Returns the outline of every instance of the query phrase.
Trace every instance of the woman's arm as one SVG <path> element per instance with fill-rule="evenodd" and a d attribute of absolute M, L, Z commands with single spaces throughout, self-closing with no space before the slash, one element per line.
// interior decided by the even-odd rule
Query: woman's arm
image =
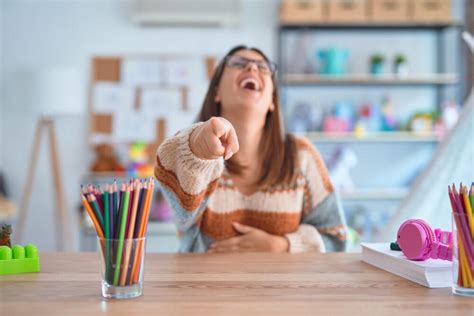
<path fill-rule="evenodd" d="M 159 182 L 160 188 L 172 208 L 174 212 L 178 228 L 182 233 L 195 224 L 200 215 L 205 208 L 209 196 L 216 188 L 224 167 L 222 158 L 210 159 L 203 159 L 199 158 L 191 151 L 189 142 L 190 136 L 196 128 L 206 123 L 198 123 L 185 130 L 179 132 L 174 136 L 166 141 L 158 148 L 157 157 L 157 163 L 155 169 L 155 176 Z"/>
<path fill-rule="evenodd" d="M 184 232 L 196 223 L 206 206 L 209 196 L 216 188 L 224 168 L 223 158 L 228 159 L 239 150 L 238 140 L 234 129 L 228 121 L 222 118 L 213 117 L 207 121 L 195 124 L 190 128 L 177 133 L 174 137 L 167 140 L 159 147 L 157 155 L 157 164 L 155 168 L 155 174 L 165 197 L 174 211 L 179 232 Z"/>
<path fill-rule="evenodd" d="M 327 169 L 319 153 L 313 145 L 305 139 L 298 139 L 300 150 L 298 154 L 302 169 L 306 178 L 306 185 L 304 206 L 301 223 L 297 231 L 286 235 L 289 242 L 289 252 L 300 252 L 315 251 L 320 252 L 343 251 L 346 249 L 346 224 L 341 204 L 332 186 Z"/>

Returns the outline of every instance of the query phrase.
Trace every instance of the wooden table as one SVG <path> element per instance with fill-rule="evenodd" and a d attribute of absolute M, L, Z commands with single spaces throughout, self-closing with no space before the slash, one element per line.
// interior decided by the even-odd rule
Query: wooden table
<path fill-rule="evenodd" d="M 361 254 L 304 254 L 300 255 L 276 254 L 147 254 L 145 265 L 144 295 L 140 298 L 125 300 L 106 300 L 101 297 L 98 259 L 96 253 L 42 253 L 41 258 L 41 273 L 35 274 L 0 276 L 0 315 L 84 315 L 88 316 L 109 312 L 115 315 L 219 315 L 332 315 L 337 314 L 360 315 L 474 315 L 474 299 L 454 296 L 449 288 L 441 289 L 428 289 L 361 262 Z"/>

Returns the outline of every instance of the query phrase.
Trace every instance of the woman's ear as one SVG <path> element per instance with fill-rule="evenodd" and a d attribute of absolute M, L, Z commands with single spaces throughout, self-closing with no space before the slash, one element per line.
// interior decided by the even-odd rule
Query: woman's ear
<path fill-rule="evenodd" d="M 221 98 L 219 94 L 219 90 L 220 89 L 216 88 L 216 94 L 214 98 L 214 101 L 217 103 L 221 102 Z"/>
<path fill-rule="evenodd" d="M 274 103 L 271 103 L 269 108 L 269 112 L 273 112 L 275 108 Z"/>

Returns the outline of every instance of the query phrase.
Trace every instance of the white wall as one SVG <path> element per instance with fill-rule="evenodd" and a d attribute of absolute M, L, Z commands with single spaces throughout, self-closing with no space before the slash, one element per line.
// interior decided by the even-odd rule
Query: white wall
<path fill-rule="evenodd" d="M 26 167 L 29 161 L 36 119 L 32 106 L 24 96 L 28 95 L 21 72 L 50 67 L 76 67 L 88 74 L 91 56 L 98 54 L 161 53 L 223 54 L 233 46 L 242 43 L 259 47 L 272 57 L 274 45 L 274 26 L 276 22 L 276 1 L 257 1 L 247 0 L 243 2 L 243 14 L 245 18 L 238 28 L 138 28 L 127 20 L 128 8 L 126 1 L 92 0 L 61 1 L 7 0 L 0 2 L 4 12 L 3 45 L 3 68 L 5 100 L 5 110 L 2 116 L 4 125 L 2 135 L 11 135 L 2 139 L 6 177 L 14 200 L 19 203 L 26 175 Z M 87 118 L 83 117 L 64 117 L 57 120 L 58 142 L 67 203 L 71 216 L 75 216 L 79 198 L 80 175 L 87 171 L 90 160 L 90 151 L 86 144 Z M 40 155 L 29 212 L 25 241 L 37 243 L 40 250 L 54 250 L 53 193 L 49 159 L 46 145 Z"/>

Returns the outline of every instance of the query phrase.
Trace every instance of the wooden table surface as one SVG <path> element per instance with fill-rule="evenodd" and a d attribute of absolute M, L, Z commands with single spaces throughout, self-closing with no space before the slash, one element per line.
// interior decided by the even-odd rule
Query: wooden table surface
<path fill-rule="evenodd" d="M 450 288 L 440 289 L 429 289 L 363 263 L 360 254 L 303 254 L 299 255 L 279 254 L 147 254 L 145 266 L 144 294 L 138 298 L 126 300 L 106 300 L 101 297 L 98 257 L 96 253 L 42 253 L 41 258 L 41 273 L 0 276 L 0 315 L 84 315 L 89 316 L 106 312 L 116 315 L 268 315 L 333 315 L 338 314 L 361 315 L 474 315 L 474 299 L 454 296 Z"/>

